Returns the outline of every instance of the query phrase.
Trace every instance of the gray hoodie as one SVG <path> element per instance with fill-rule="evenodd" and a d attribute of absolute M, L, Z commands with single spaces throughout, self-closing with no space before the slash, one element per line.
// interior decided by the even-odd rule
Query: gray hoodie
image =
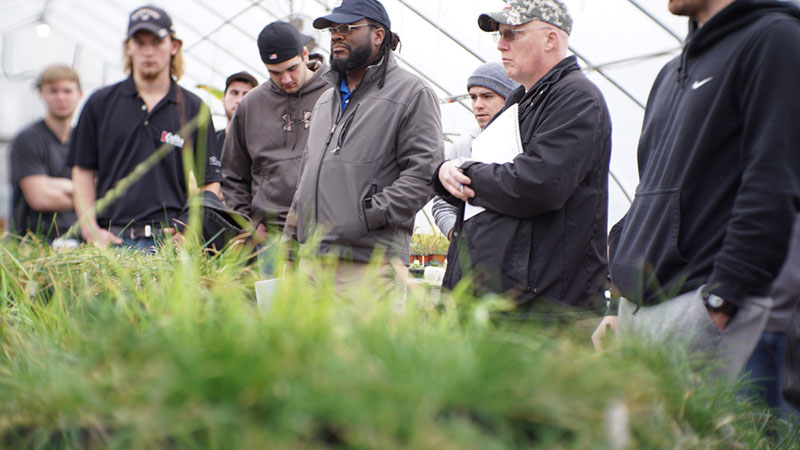
<path fill-rule="evenodd" d="M 282 229 L 293 197 L 299 176 L 303 151 L 307 140 L 312 112 L 316 101 L 330 87 L 321 77 L 328 67 L 318 62 L 308 64 L 314 73 L 296 93 L 288 94 L 270 81 L 251 90 L 241 101 L 231 122 L 222 151 L 223 194 L 227 205 L 240 213 L 250 216 L 255 224 L 262 223 Z"/>
<path fill-rule="evenodd" d="M 378 88 L 382 62 L 368 68 L 361 83 L 354 91 L 345 112 L 341 112 L 340 79 L 338 73 L 332 71 L 325 74 L 326 81 L 335 87 L 322 95 L 315 107 L 300 180 L 292 208 L 297 220 L 296 230 L 286 229 L 289 233 L 296 231 L 298 242 L 307 243 L 316 232 L 322 235 L 321 252 L 335 254 L 343 259 L 364 262 L 369 261 L 376 247 L 387 251 L 387 256 L 407 260 L 415 215 L 434 194 L 429 182 L 443 155 L 442 127 L 437 96 L 425 82 L 397 65 L 394 58 L 389 56 L 384 88 Z"/>

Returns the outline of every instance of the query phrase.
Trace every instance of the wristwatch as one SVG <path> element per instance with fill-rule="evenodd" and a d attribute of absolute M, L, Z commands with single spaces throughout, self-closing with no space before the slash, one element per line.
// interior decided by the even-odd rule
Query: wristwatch
<path fill-rule="evenodd" d="M 726 301 L 722 298 L 712 293 L 703 290 L 701 295 L 704 303 L 707 309 L 712 312 L 721 312 L 730 317 L 732 317 L 738 311 L 738 307 L 732 303 Z"/>

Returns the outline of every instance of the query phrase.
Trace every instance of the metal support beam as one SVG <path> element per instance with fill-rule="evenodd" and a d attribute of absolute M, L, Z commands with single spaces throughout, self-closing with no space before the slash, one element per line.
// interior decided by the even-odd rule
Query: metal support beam
<path fill-rule="evenodd" d="M 628 0 L 631 4 L 644 14 L 651 20 L 673 37 L 674 37 L 682 46 L 684 42 L 683 38 L 674 32 L 665 24 L 639 4 L 636 0 Z"/>
<path fill-rule="evenodd" d="M 618 83 L 610 76 L 605 73 L 602 69 L 596 69 L 595 71 L 609 82 L 632 101 L 642 109 L 646 106 L 638 100 L 635 96 L 622 86 Z M 578 52 L 570 45 L 569 50 L 589 66 L 595 66 L 587 58 Z"/>
<path fill-rule="evenodd" d="M 480 55 L 440 26 L 423 14 L 415 8 L 411 6 L 404 0 L 396 0 L 436 29 L 437 30 L 462 48 L 483 63 L 487 60 Z"/>

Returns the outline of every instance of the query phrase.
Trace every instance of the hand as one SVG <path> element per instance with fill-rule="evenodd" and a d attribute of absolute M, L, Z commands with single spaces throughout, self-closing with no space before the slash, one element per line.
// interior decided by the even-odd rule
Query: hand
<path fill-rule="evenodd" d="M 165 228 L 161 230 L 165 237 L 171 237 L 175 243 L 176 247 L 182 247 L 185 241 L 185 237 L 184 234 L 173 227 L 168 227 L 170 228 Z"/>
<path fill-rule="evenodd" d="M 267 239 L 268 233 L 266 227 L 263 223 L 259 223 L 256 227 L 255 231 L 252 236 L 254 241 L 258 244 L 262 243 Z"/>
<path fill-rule="evenodd" d="M 723 312 L 719 312 L 708 311 L 711 318 L 714 323 L 720 331 L 723 331 L 727 325 L 731 317 Z"/>
<path fill-rule="evenodd" d="M 85 241 L 104 248 L 110 244 L 114 244 L 118 245 L 123 243 L 123 240 L 109 231 L 100 227 L 95 225 L 94 227 L 81 227 L 81 233 Z"/>
<path fill-rule="evenodd" d="M 604 317 L 595 331 L 592 335 L 591 339 L 596 350 L 599 351 L 603 350 L 603 341 L 607 340 L 607 334 L 610 330 L 614 332 L 614 336 L 618 336 L 618 316 L 613 315 L 609 315 Z"/>
<path fill-rule="evenodd" d="M 213 182 L 215 183 L 210 183 L 204 186 L 202 190 L 211 192 L 217 196 L 224 204 L 224 196 L 221 190 L 221 183 L 217 182 Z"/>
<path fill-rule="evenodd" d="M 467 185 L 471 184 L 471 179 L 462 173 L 464 172 L 457 167 L 468 159 L 447 160 L 440 168 L 438 176 L 441 183 L 449 193 L 460 200 L 465 201 L 475 197 L 475 192 Z"/>

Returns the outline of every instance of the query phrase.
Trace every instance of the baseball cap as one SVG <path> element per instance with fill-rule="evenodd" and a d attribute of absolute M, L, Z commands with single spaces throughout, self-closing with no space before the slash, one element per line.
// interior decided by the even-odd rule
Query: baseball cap
<path fill-rule="evenodd" d="M 242 71 L 231 75 L 226 79 L 225 89 L 225 93 L 232 82 L 237 81 L 245 82 L 250 84 L 254 87 L 257 87 L 259 83 L 253 75 L 246 71 Z"/>
<path fill-rule="evenodd" d="M 266 64 L 277 64 L 288 60 L 300 54 L 303 48 L 311 39 L 310 37 L 302 34 L 298 31 L 296 27 L 287 22 L 280 21 L 276 21 L 265 26 L 258 36 L 257 43 L 262 61 Z"/>
<path fill-rule="evenodd" d="M 143 30 L 149 31 L 162 40 L 172 33 L 174 33 L 173 23 L 170 17 L 164 10 L 152 5 L 146 5 L 136 9 L 130 14 L 127 35 L 129 39 L 137 32 Z"/>
<path fill-rule="evenodd" d="M 330 27 L 332 23 L 343 24 L 349 24 L 367 18 L 379 23 L 389 29 L 391 29 L 391 23 L 388 15 L 383 5 L 378 0 L 341 0 L 331 13 L 325 16 L 320 17 L 314 20 L 313 25 L 315 29 L 324 29 Z"/>
<path fill-rule="evenodd" d="M 490 32 L 499 30 L 499 24 L 514 25 L 521 25 L 537 19 L 557 27 L 570 34 L 573 21 L 567 10 L 566 6 L 559 0 L 509 0 L 501 11 L 481 14 L 478 19 L 478 25 L 484 31 Z"/>

